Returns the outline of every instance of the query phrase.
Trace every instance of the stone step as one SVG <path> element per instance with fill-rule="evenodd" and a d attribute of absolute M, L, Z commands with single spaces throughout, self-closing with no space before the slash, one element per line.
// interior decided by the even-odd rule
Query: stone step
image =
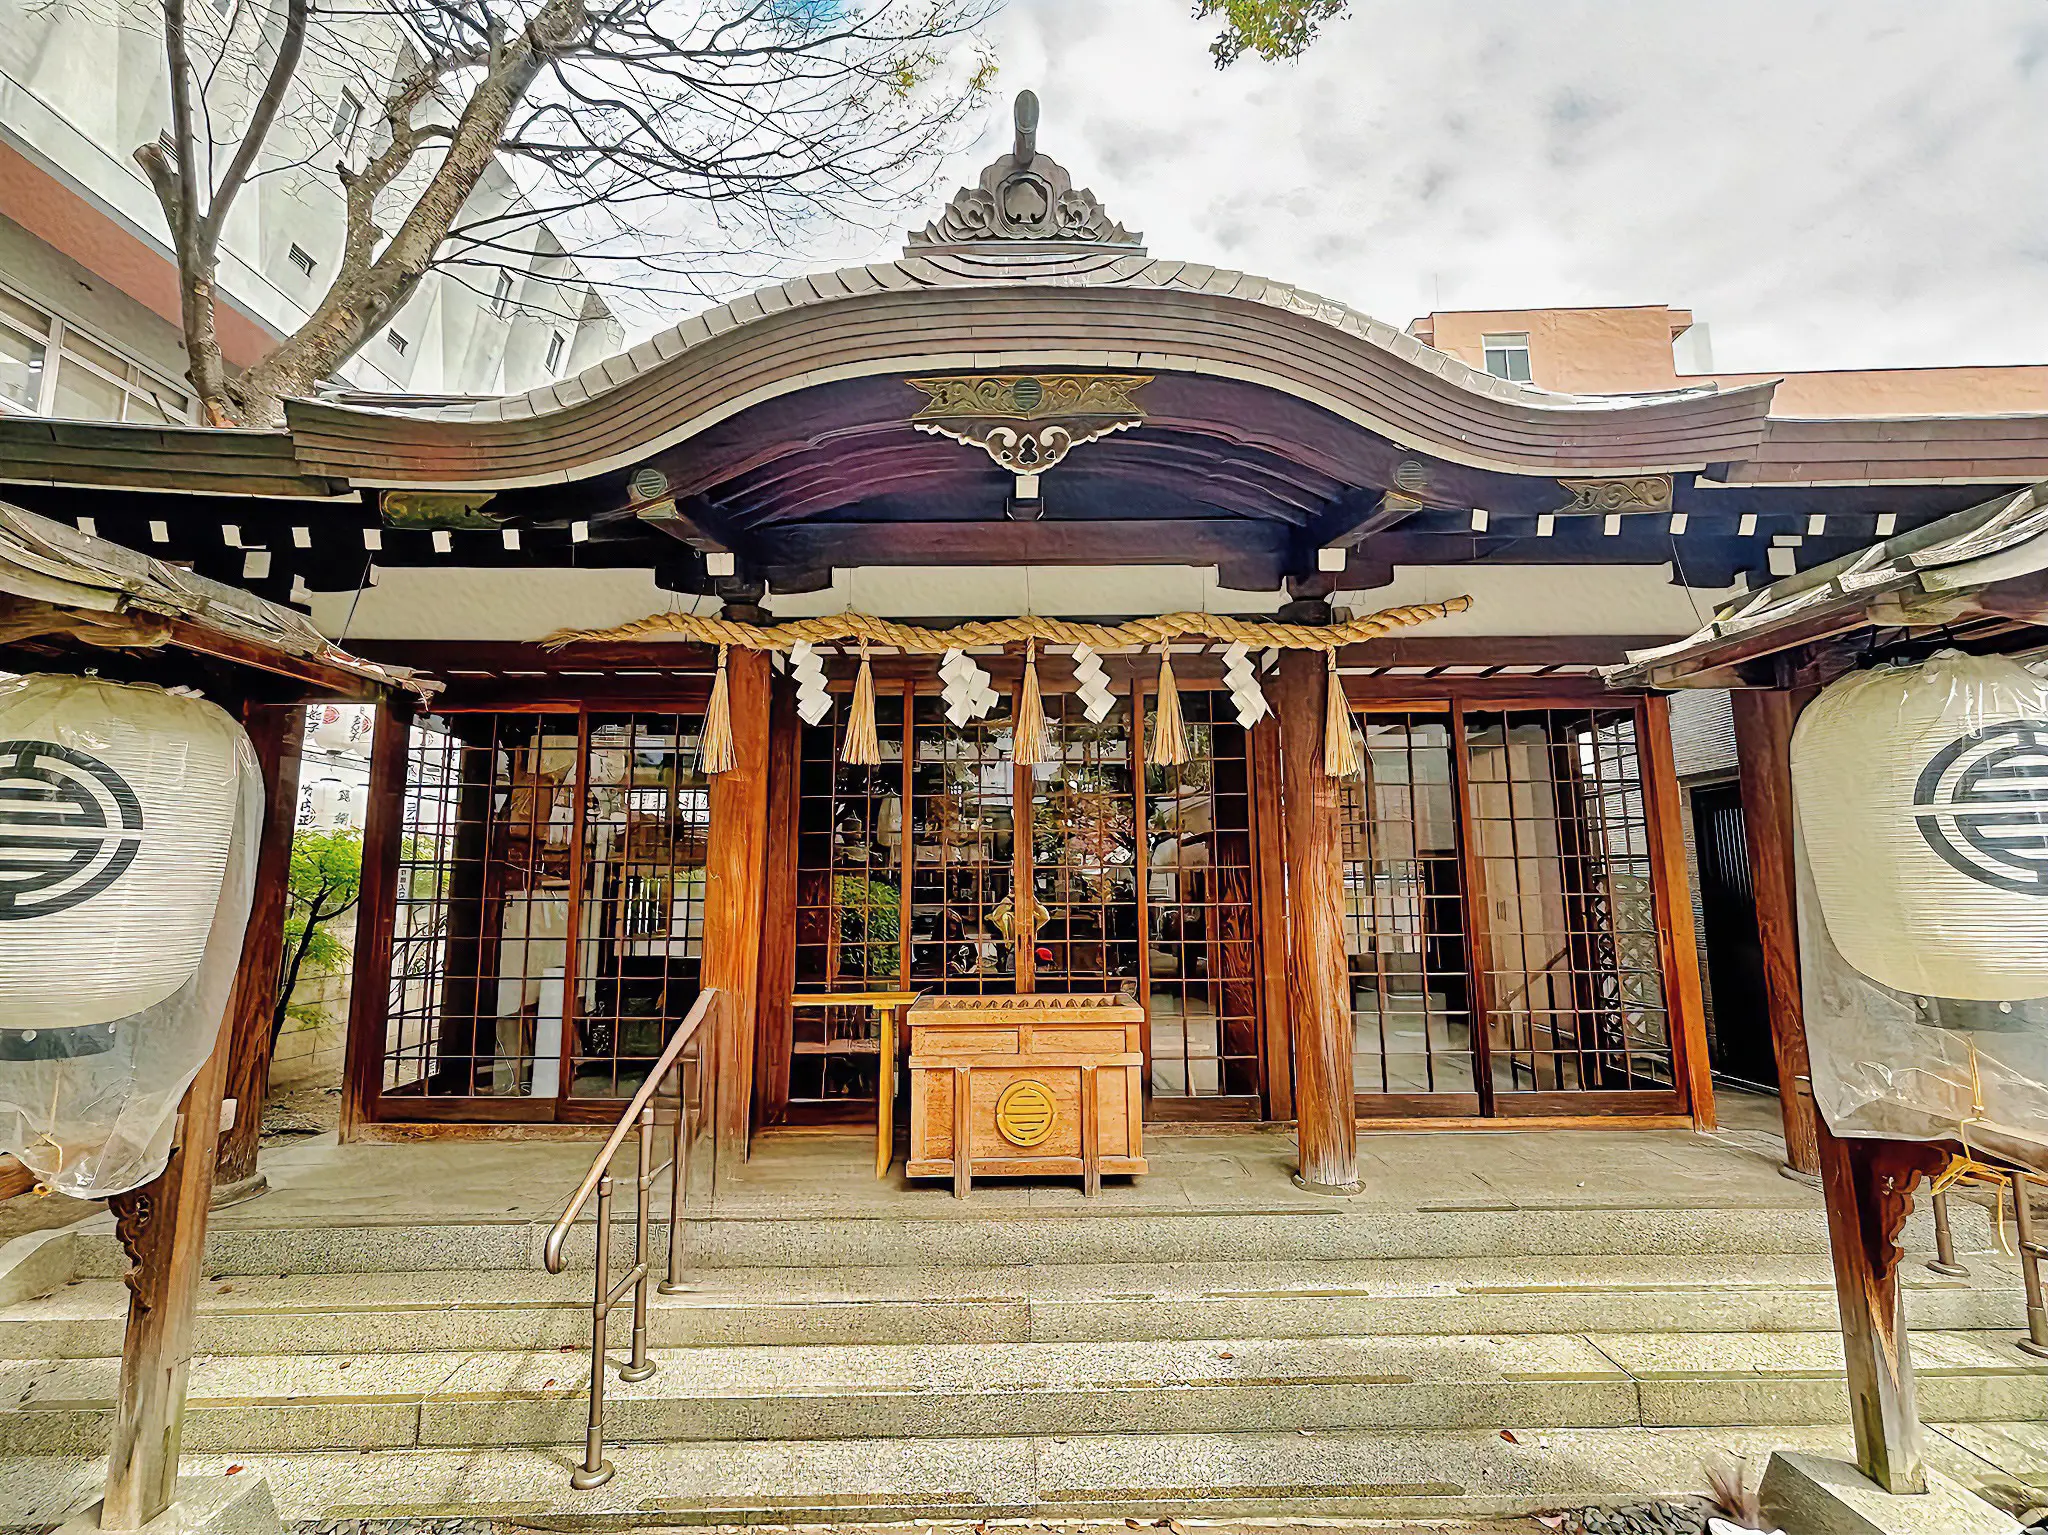
<path fill-rule="evenodd" d="M 691 1271 L 688 1294 L 651 1297 L 650 1335 L 656 1346 L 1161 1341 L 1208 1338 L 1624 1332 L 1824 1332 L 1836 1323 L 1835 1297 L 1827 1259 L 1810 1255 L 1391 1260 L 944 1269 L 716 1269 Z M 588 1337 L 589 1273 L 427 1271 L 414 1274 L 212 1276 L 202 1287 L 194 1348 L 220 1355 L 554 1349 Z M 93 1279 L 0 1310 L 0 1359 L 109 1358 L 119 1353 L 128 1294 L 118 1281 Z M 1941 1278 L 1912 1263 L 1903 1270 L 1913 1325 L 1932 1330 L 2019 1330 L 2025 1314 L 2016 1264 L 1980 1257 L 1968 1279 Z"/>
<path fill-rule="evenodd" d="M 982 1215 L 934 1195 L 935 1216 L 831 1215 L 817 1212 L 688 1218 L 682 1248 L 694 1268 L 978 1267 L 1035 1264 L 1369 1260 L 1629 1254 L 1680 1257 L 1700 1254 L 1825 1255 L 1828 1238 L 1818 1199 L 1796 1190 L 1800 1202 L 1778 1206 L 1601 1200 L 1395 1206 L 1349 1201 L 1255 1212 L 1170 1209 L 1079 1200 L 1045 1215 L 1025 1208 Z M 526 1220 L 265 1221 L 259 1201 L 214 1224 L 207 1235 L 207 1271 L 232 1275 L 538 1269 L 546 1223 Z M 108 1218 L 84 1222 L 74 1240 L 80 1277 L 118 1277 L 125 1263 Z M 1993 1245 L 1987 1213 L 1960 1200 L 1952 1212 L 1958 1244 L 1964 1251 L 1985 1251 Z M 1932 1251 L 1931 1225 L 1921 1210 L 1910 1218 L 1903 1242 L 1908 1251 Z M 594 1230 L 587 1220 L 573 1234 L 568 1250 L 572 1265 L 589 1266 Z M 666 1224 L 654 1223 L 655 1250 L 665 1250 Z M 630 1240 L 630 1226 L 615 1229 L 616 1244 Z"/>
<path fill-rule="evenodd" d="M 1774 1447 L 1841 1456 L 1851 1451 L 1847 1427 L 1782 1426 L 1757 1429 L 1548 1429 L 1468 1430 L 1014 1437 L 613 1445 L 608 1453 L 618 1472 L 605 1486 L 581 1493 L 568 1487 L 569 1454 L 536 1448 L 210 1454 L 189 1451 L 182 1462 L 188 1475 L 263 1475 L 286 1522 L 463 1514 L 527 1526 L 575 1529 L 702 1524 L 941 1520 L 1288 1516 L 1319 1524 L 1340 1519 L 1487 1519 L 1557 1508 L 1695 1496 L 1704 1491 L 1703 1461 L 1741 1455 L 1757 1468 Z M 2035 1506 L 2048 1485 L 2048 1426 L 1927 1424 L 1927 1456 L 1934 1467 L 2014 1510 Z M 0 1459 L 0 1527 L 46 1529 L 100 1494 L 106 1467 L 97 1456 L 37 1456 Z"/>
<path fill-rule="evenodd" d="M 1527 1427 L 1536 1429 L 1839 1424 L 1847 1414 L 1839 1336 L 1829 1334 L 1633 1334 L 1217 1340 L 1169 1343 L 981 1343 L 656 1349 L 657 1374 L 641 1383 L 607 1382 L 608 1430 L 617 1442 L 893 1439 Z M 183 1442 L 194 1451 L 577 1445 L 583 1432 L 585 1364 L 580 1350 L 195 1358 Z M 2009 1335 L 1942 1331 L 1914 1335 L 1920 1411 L 1933 1421 L 2025 1423 L 2048 1417 L 2048 1369 L 2017 1352 Z M 113 1359 L 0 1363 L 0 1454 L 88 1452 L 103 1448 L 118 1371 Z"/>

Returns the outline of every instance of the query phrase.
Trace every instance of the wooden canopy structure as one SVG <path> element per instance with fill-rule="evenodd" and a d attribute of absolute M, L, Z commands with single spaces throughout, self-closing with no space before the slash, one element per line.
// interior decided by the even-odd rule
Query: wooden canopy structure
<path fill-rule="evenodd" d="M 254 899 L 228 1010 L 214 1051 L 185 1096 L 169 1165 L 155 1181 L 110 1201 L 129 1261 L 131 1298 L 101 1529 L 139 1529 L 167 1509 L 174 1494 L 192 1317 L 209 1203 L 261 1191 L 256 1155 L 270 1062 L 272 1018 L 281 957 L 305 702 L 315 699 L 431 699 L 438 685 L 406 667 L 367 661 L 330 644 L 302 613 L 0 502 L 0 666 L 9 671 L 93 671 L 112 680 L 194 687 L 240 718 L 254 745 L 266 795 Z M 24 1191 L 33 1180 L 12 1158 L 0 1157 L 0 1198 Z"/>

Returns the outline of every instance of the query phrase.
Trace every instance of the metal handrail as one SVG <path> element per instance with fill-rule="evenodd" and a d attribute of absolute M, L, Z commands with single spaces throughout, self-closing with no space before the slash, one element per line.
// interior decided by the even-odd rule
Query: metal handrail
<path fill-rule="evenodd" d="M 653 1183 L 666 1170 L 672 1175 L 666 1274 L 658 1288 L 662 1294 L 676 1293 L 681 1218 L 688 1198 L 691 1149 L 715 1110 L 718 1018 L 722 995 L 715 987 L 701 992 L 623 1113 L 543 1244 L 543 1262 L 551 1275 L 564 1271 L 566 1237 L 592 1196 L 596 1197 L 594 1279 L 589 1407 L 584 1463 L 571 1475 L 571 1486 L 580 1490 L 598 1487 L 613 1477 L 614 1467 L 603 1457 L 604 1393 L 608 1323 L 611 1311 L 630 1289 L 634 1297 L 631 1357 L 619 1375 L 626 1382 L 645 1380 L 657 1371 L 647 1348 L 650 1206 Z M 635 1237 L 632 1266 L 615 1284 L 611 1278 L 612 1158 L 633 1131 L 638 1130 L 635 1176 Z M 675 1127 L 669 1160 L 654 1164 L 655 1097 L 672 1072 L 676 1079 Z M 696 1043 L 697 1082 L 692 1105 L 685 1055 Z M 717 1165 L 715 1134 L 711 1177 L 715 1196 Z"/>

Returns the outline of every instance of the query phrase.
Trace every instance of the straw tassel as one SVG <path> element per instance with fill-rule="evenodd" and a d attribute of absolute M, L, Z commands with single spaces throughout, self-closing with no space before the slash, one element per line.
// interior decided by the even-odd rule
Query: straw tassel
<path fill-rule="evenodd" d="M 876 722 L 876 708 L 873 679 L 866 646 L 863 644 L 853 697 L 848 715 L 842 758 L 849 765 L 878 766 L 882 761 Z"/>
<path fill-rule="evenodd" d="M 1020 766 L 1033 766 L 1049 760 L 1040 684 L 1035 665 L 1035 641 L 1027 641 L 1027 653 L 1013 739 L 1013 761 Z"/>
<path fill-rule="evenodd" d="M 1149 745 L 1148 760 L 1153 766 L 1168 767 L 1184 765 L 1190 760 L 1177 687 L 1171 664 L 1169 646 L 1162 644 L 1153 735 Z"/>
<path fill-rule="evenodd" d="M 1357 777 L 1361 770 L 1351 714 L 1338 671 L 1336 650 L 1328 650 L 1326 720 L 1324 752 L 1326 776 L 1335 779 L 1347 779 Z"/>
<path fill-rule="evenodd" d="M 709 700 L 701 739 L 700 768 L 707 775 L 717 775 L 731 770 L 736 763 L 730 708 L 727 666 L 727 647 L 722 644 L 719 648 L 715 679 Z"/>

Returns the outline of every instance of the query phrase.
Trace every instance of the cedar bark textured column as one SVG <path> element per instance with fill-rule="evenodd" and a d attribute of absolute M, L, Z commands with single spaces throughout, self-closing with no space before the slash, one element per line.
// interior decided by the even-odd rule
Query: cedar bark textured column
<path fill-rule="evenodd" d="M 1849 1395 L 1858 1469 L 1886 1492 L 1905 1495 L 1927 1492 L 1921 1432 L 1914 1399 L 1914 1378 L 1906 1325 L 1900 1309 L 1899 1236 L 1919 1181 L 1943 1172 L 1950 1158 L 1942 1147 L 1925 1143 L 1837 1139 L 1816 1116 L 1817 1146 L 1845 1351 Z"/>
<path fill-rule="evenodd" d="M 283 953 L 283 931 L 288 910 L 291 851 L 296 822 L 305 712 L 302 705 L 250 705 L 242 711 L 264 781 L 265 807 L 250 918 L 225 1024 L 230 1040 L 226 1096 L 237 1101 L 236 1122 L 222 1139 L 214 1176 L 215 1204 L 228 1205 L 264 1192 L 265 1182 L 257 1166 L 262 1113 L 272 1067 L 273 1024 Z"/>
<path fill-rule="evenodd" d="M 1789 751 L 1795 709 L 1793 697 L 1784 691 L 1736 690 L 1732 696 L 1746 837 L 1751 868 L 1788 1166 L 1810 1176 L 1821 1171 L 1812 1099 L 1798 1089 L 1810 1070 L 1803 1018 L 1797 930 L 1793 808 Z"/>
<path fill-rule="evenodd" d="M 1317 652 L 1289 650 L 1281 658 L 1276 686 L 1283 769 L 1282 815 L 1285 837 L 1289 947 L 1287 991 L 1294 1043 L 1299 1184 L 1321 1192 L 1350 1193 L 1358 1190 L 1356 1110 L 1352 1068 L 1352 1031 L 1344 941 L 1340 785 L 1323 772 L 1327 674 L 1325 658 Z"/>
<path fill-rule="evenodd" d="M 180 1133 L 164 1173 L 147 1185 L 109 1200 L 118 1237 L 132 1264 L 127 1280 L 130 1296 L 100 1527 L 104 1531 L 137 1531 L 168 1509 L 175 1493 L 192 1333 L 231 1041 L 225 1021 L 215 1048 L 182 1100 Z"/>
<path fill-rule="evenodd" d="M 728 656 L 728 691 L 735 755 L 735 767 L 712 778 L 703 941 L 702 984 L 725 994 L 720 1016 L 717 1142 L 719 1149 L 745 1151 L 754 1062 L 755 1016 L 764 912 L 769 767 L 770 673 L 767 653 L 735 648 Z"/>

